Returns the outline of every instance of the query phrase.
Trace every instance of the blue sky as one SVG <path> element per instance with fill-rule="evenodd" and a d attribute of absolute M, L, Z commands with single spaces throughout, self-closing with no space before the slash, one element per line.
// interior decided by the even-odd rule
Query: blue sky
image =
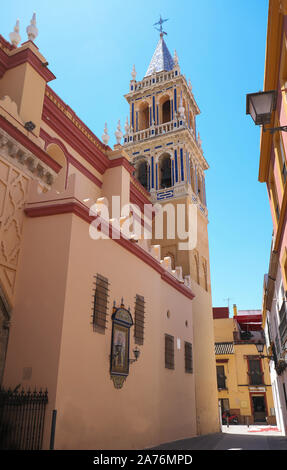
<path fill-rule="evenodd" d="M 147 0 L 143 2 L 110 0 L 54 1 L 10 0 L 1 11 L 0 32 L 7 40 L 16 20 L 20 18 L 20 32 L 23 43 L 26 39 L 26 28 L 35 10 L 39 35 L 35 42 L 49 63 L 49 67 L 57 78 L 50 85 L 90 128 L 100 138 L 106 121 L 113 145 L 117 121 L 121 118 L 122 128 L 128 112 L 128 106 L 123 96 L 128 90 L 132 67 L 135 63 L 138 81 L 144 76 L 158 40 L 158 32 L 152 27 L 160 16 L 170 19 L 164 25 L 168 35 L 165 39 L 172 56 L 176 48 L 182 73 L 191 79 L 194 95 L 201 111 L 196 123 L 203 142 L 204 155 L 210 166 L 206 176 L 207 198 L 209 214 L 209 230 L 211 277 L 214 306 L 225 306 L 229 297 L 231 306 L 235 302 L 239 309 L 261 309 L 263 276 L 268 270 L 272 226 L 266 186 L 258 181 L 260 130 L 245 113 L 246 93 L 259 91 L 263 85 L 268 5 L 268 0 L 246 0 L 238 2 L 227 0 Z"/>

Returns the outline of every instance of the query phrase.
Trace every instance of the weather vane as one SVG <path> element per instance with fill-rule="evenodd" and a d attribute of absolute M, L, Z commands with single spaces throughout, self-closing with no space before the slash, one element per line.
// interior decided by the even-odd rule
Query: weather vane
<path fill-rule="evenodd" d="M 154 25 L 159 32 L 160 32 L 161 38 L 163 35 L 167 35 L 167 33 L 163 31 L 163 29 L 162 24 L 167 21 L 169 20 L 167 19 L 162 19 L 161 14 L 160 16 L 160 20 L 156 23 Z M 158 28 L 155 26 L 160 25 L 160 27 Z"/>

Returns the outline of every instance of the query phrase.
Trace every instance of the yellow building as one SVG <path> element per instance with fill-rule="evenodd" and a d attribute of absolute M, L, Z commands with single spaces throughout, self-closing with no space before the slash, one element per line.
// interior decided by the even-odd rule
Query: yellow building
<path fill-rule="evenodd" d="M 222 413 L 228 410 L 231 416 L 236 415 L 240 424 L 267 423 L 271 425 L 276 424 L 273 399 L 267 358 L 261 358 L 256 347 L 256 343 L 264 342 L 263 330 L 261 329 L 262 321 L 261 311 L 239 311 L 234 305 L 234 317 L 229 317 L 229 308 L 213 308 L 215 347 L 217 375 L 218 398 Z M 266 347 L 263 354 L 266 355 Z"/>

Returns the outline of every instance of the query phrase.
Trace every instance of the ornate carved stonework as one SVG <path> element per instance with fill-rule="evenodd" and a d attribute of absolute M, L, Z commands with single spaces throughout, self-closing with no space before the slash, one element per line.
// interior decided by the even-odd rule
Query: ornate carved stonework
<path fill-rule="evenodd" d="M 15 282 L 16 270 L 17 265 L 21 239 L 23 220 L 24 215 L 23 210 L 27 195 L 29 182 L 29 178 L 22 172 L 0 157 L 0 280 L 11 300 L 13 294 Z"/>
<path fill-rule="evenodd" d="M 43 188 L 49 189 L 55 175 L 53 171 L 46 164 L 41 161 L 4 131 L 0 129 L 0 283 L 3 287 L 10 303 L 13 304 L 13 298 L 18 260 L 22 234 L 24 215 L 23 209 L 27 198 L 29 182 L 32 178 L 38 180 Z"/>
<path fill-rule="evenodd" d="M 122 388 L 124 383 L 126 379 L 126 376 L 116 375 L 111 375 L 111 379 L 113 380 L 114 385 L 116 389 L 120 389 Z"/>
<path fill-rule="evenodd" d="M 28 177 L 32 177 L 38 180 L 45 187 L 49 189 L 57 175 L 50 167 L 34 155 L 2 129 L 0 129 L 0 157 L 1 157 L 17 167 L 22 171 L 27 174 Z"/>

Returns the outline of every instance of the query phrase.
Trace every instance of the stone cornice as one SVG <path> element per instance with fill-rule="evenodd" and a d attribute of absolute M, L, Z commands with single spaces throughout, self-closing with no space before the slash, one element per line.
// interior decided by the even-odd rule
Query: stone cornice
<path fill-rule="evenodd" d="M 11 163 L 22 170 L 32 178 L 36 179 L 49 189 L 53 183 L 56 176 L 61 167 L 54 162 L 57 166 L 57 171 L 50 166 L 45 162 L 33 153 L 7 132 L 0 127 L 0 153 L 2 157 L 7 159 Z"/>
<path fill-rule="evenodd" d="M 62 138 L 70 145 L 98 171 L 99 171 L 102 175 L 109 166 L 109 159 L 106 154 L 106 152 L 111 149 L 102 143 L 88 128 L 78 117 L 72 109 L 66 104 L 61 99 L 51 88 L 47 86 L 44 100 L 42 120 L 50 127 Z"/>
<path fill-rule="evenodd" d="M 48 82 L 56 78 L 54 74 L 48 69 L 46 60 L 38 51 L 38 49 L 32 41 L 28 41 L 18 48 L 11 46 L 1 35 L 0 40 L 0 77 L 2 77 L 5 71 L 23 64 L 28 63 L 43 77 L 46 82 Z"/>
<path fill-rule="evenodd" d="M 50 167 L 50 169 L 56 173 L 60 172 L 61 166 L 54 160 L 40 147 L 28 137 L 24 133 L 14 126 L 7 120 L 2 116 L 0 114 L 0 127 L 3 131 L 8 133 L 13 140 L 14 138 L 16 142 L 26 148 L 26 151 L 28 151 L 35 155 L 37 158 Z"/>

